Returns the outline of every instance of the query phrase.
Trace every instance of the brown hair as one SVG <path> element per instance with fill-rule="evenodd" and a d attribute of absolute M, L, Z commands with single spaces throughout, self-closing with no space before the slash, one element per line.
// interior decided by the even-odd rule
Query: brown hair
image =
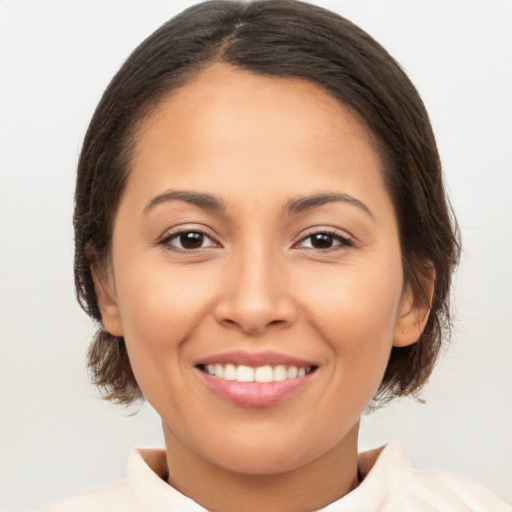
<path fill-rule="evenodd" d="M 442 343 L 443 330 L 450 328 L 449 293 L 452 273 L 459 257 L 458 230 L 445 194 L 439 157 L 429 118 L 417 91 L 395 60 L 371 37 L 351 22 L 325 9 L 294 0 L 258 0 L 248 3 L 225 0 L 214 0 L 191 7 L 170 20 L 145 40 L 129 57 L 108 86 L 95 112 L 86 135 L 79 162 L 76 188 L 74 222 L 75 232 L 75 277 L 78 300 L 85 311 L 100 324 L 89 351 L 88 362 L 93 381 L 108 399 L 118 403 L 128 404 L 143 397 L 133 374 L 123 338 L 111 336 L 101 325 L 101 317 L 91 273 L 91 265 L 105 263 L 109 256 L 114 217 L 128 177 L 130 162 L 138 125 L 170 91 L 184 85 L 213 62 L 222 62 L 263 75 L 301 78 L 319 85 L 354 110 L 376 140 L 385 168 L 384 177 L 398 218 L 405 283 L 410 286 L 416 300 L 428 305 L 427 278 L 433 266 L 436 277 L 429 319 L 422 335 L 415 344 L 401 348 L 394 347 L 377 396 L 382 399 L 414 393 L 424 384 L 432 370 Z"/>

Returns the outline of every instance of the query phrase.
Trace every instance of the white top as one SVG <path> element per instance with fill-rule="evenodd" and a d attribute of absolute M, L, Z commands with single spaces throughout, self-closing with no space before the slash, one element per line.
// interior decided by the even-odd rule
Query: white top
<path fill-rule="evenodd" d="M 321 510 L 327 512 L 511 512 L 512 508 L 486 489 L 467 479 L 447 473 L 435 471 L 420 471 L 412 469 L 402 449 L 394 442 L 382 448 L 359 454 L 360 471 L 364 479 L 356 489 Z M 146 450 L 133 450 L 128 461 L 127 476 L 125 480 L 106 486 L 81 492 L 38 511 L 42 512 L 205 512 L 204 508 L 169 485 L 163 480 L 166 469 L 166 450 Z"/>

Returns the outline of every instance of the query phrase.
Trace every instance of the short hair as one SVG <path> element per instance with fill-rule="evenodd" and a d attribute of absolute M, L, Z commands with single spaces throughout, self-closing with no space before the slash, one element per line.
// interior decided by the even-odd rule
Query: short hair
<path fill-rule="evenodd" d="M 131 369 L 124 339 L 110 334 L 103 328 L 90 266 L 106 263 L 110 253 L 114 217 L 127 182 L 138 126 L 171 91 L 184 85 L 214 63 L 223 63 L 264 76 L 293 77 L 318 85 L 353 111 L 372 136 L 382 161 L 385 184 L 395 209 L 399 231 L 404 281 L 410 288 L 416 301 L 430 307 L 430 315 L 419 341 L 409 346 L 392 348 L 385 374 L 375 397 L 380 403 L 398 396 L 415 395 L 431 374 L 445 336 L 449 335 L 451 325 L 449 295 L 452 275 L 459 258 L 460 248 L 458 228 L 445 192 L 440 161 L 428 114 L 416 89 L 396 61 L 369 35 L 348 20 L 323 8 L 295 0 L 258 0 L 247 3 L 227 0 L 212 0 L 190 7 L 164 24 L 135 49 L 108 85 L 90 123 L 79 159 L 75 198 L 75 281 L 78 300 L 86 313 L 98 322 L 98 330 L 89 348 L 88 365 L 92 379 L 107 400 L 126 405 L 144 398 Z M 428 280 L 433 268 L 436 272 L 432 299 L 428 291 Z"/>

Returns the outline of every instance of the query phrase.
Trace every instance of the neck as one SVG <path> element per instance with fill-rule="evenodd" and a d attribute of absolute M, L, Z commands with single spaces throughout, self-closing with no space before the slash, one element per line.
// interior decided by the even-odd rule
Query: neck
<path fill-rule="evenodd" d="M 205 459 L 188 447 L 164 425 L 164 430 L 169 476 L 168 480 L 169 484 L 207 509 L 222 512 L 236 510 L 240 512 L 254 512 L 264 510 L 271 510 L 277 512 L 293 510 L 305 512 L 319 509 L 340 498 L 358 486 L 357 469 L 357 424 L 343 440 L 325 454 L 305 465 L 283 473 L 269 474 L 250 474 L 238 473 L 218 466 Z"/>

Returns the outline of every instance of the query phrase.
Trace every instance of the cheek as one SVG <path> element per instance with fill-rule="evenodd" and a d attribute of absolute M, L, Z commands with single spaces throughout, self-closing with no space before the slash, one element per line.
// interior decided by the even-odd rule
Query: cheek
<path fill-rule="evenodd" d="M 393 341 L 394 330 L 399 310 L 402 288 L 402 274 L 400 265 L 385 264 L 381 260 L 380 265 L 348 265 L 338 271 L 326 273 L 324 277 L 317 275 L 315 280 L 304 281 L 304 288 L 301 294 L 304 298 L 304 309 L 310 312 L 310 320 L 316 331 L 321 333 L 334 356 L 331 360 L 337 368 L 336 378 L 350 379 L 356 387 L 360 384 L 362 388 L 378 385 L 385 369 Z"/>
<path fill-rule="evenodd" d="M 115 268 L 119 284 L 117 288 L 118 302 L 125 339 L 128 347 L 139 353 L 153 353 L 156 359 L 161 358 L 162 353 L 179 347 L 194 329 L 201 317 L 211 309 L 212 291 L 216 288 L 212 283 L 213 276 L 208 272 L 199 272 L 177 266 L 171 266 L 166 262 L 161 263 L 155 262 L 139 266 L 131 264 L 127 258 Z"/>
<path fill-rule="evenodd" d="M 333 271 L 328 268 L 328 272 L 312 274 L 310 278 L 302 279 L 303 288 L 300 294 L 305 307 L 315 311 L 318 327 L 324 326 L 325 334 L 332 333 L 328 338 L 335 337 L 337 332 L 350 345 L 355 344 L 360 345 L 360 338 L 371 332 L 386 334 L 392 331 L 397 317 L 402 289 L 402 276 L 400 266 L 393 265 L 367 266 L 353 264 Z"/>
<path fill-rule="evenodd" d="M 208 272 L 195 272 L 187 268 L 170 266 L 167 262 L 138 265 L 127 258 L 116 267 L 116 276 L 119 276 L 117 291 L 119 308 L 125 341 L 132 369 L 139 385 L 145 397 L 157 410 L 162 411 L 171 405 L 171 410 L 179 410 L 183 404 L 179 397 L 189 394 L 183 370 L 188 343 L 203 318 L 212 308 L 212 291 L 217 288 L 212 282 L 214 277 Z M 168 391 L 171 386 L 174 391 L 171 395 Z"/>
<path fill-rule="evenodd" d="M 331 280 L 329 286 L 325 286 L 322 294 L 316 296 L 316 316 L 312 316 L 315 330 L 320 333 L 331 353 L 327 370 L 330 385 L 327 392 L 321 399 L 319 409 L 326 412 L 326 420 L 334 436 L 346 431 L 347 426 L 356 422 L 367 405 L 375 395 L 384 375 L 392 346 L 395 321 L 401 293 L 400 279 L 377 279 L 376 275 L 368 273 L 364 278 L 346 275 L 338 280 Z"/>

